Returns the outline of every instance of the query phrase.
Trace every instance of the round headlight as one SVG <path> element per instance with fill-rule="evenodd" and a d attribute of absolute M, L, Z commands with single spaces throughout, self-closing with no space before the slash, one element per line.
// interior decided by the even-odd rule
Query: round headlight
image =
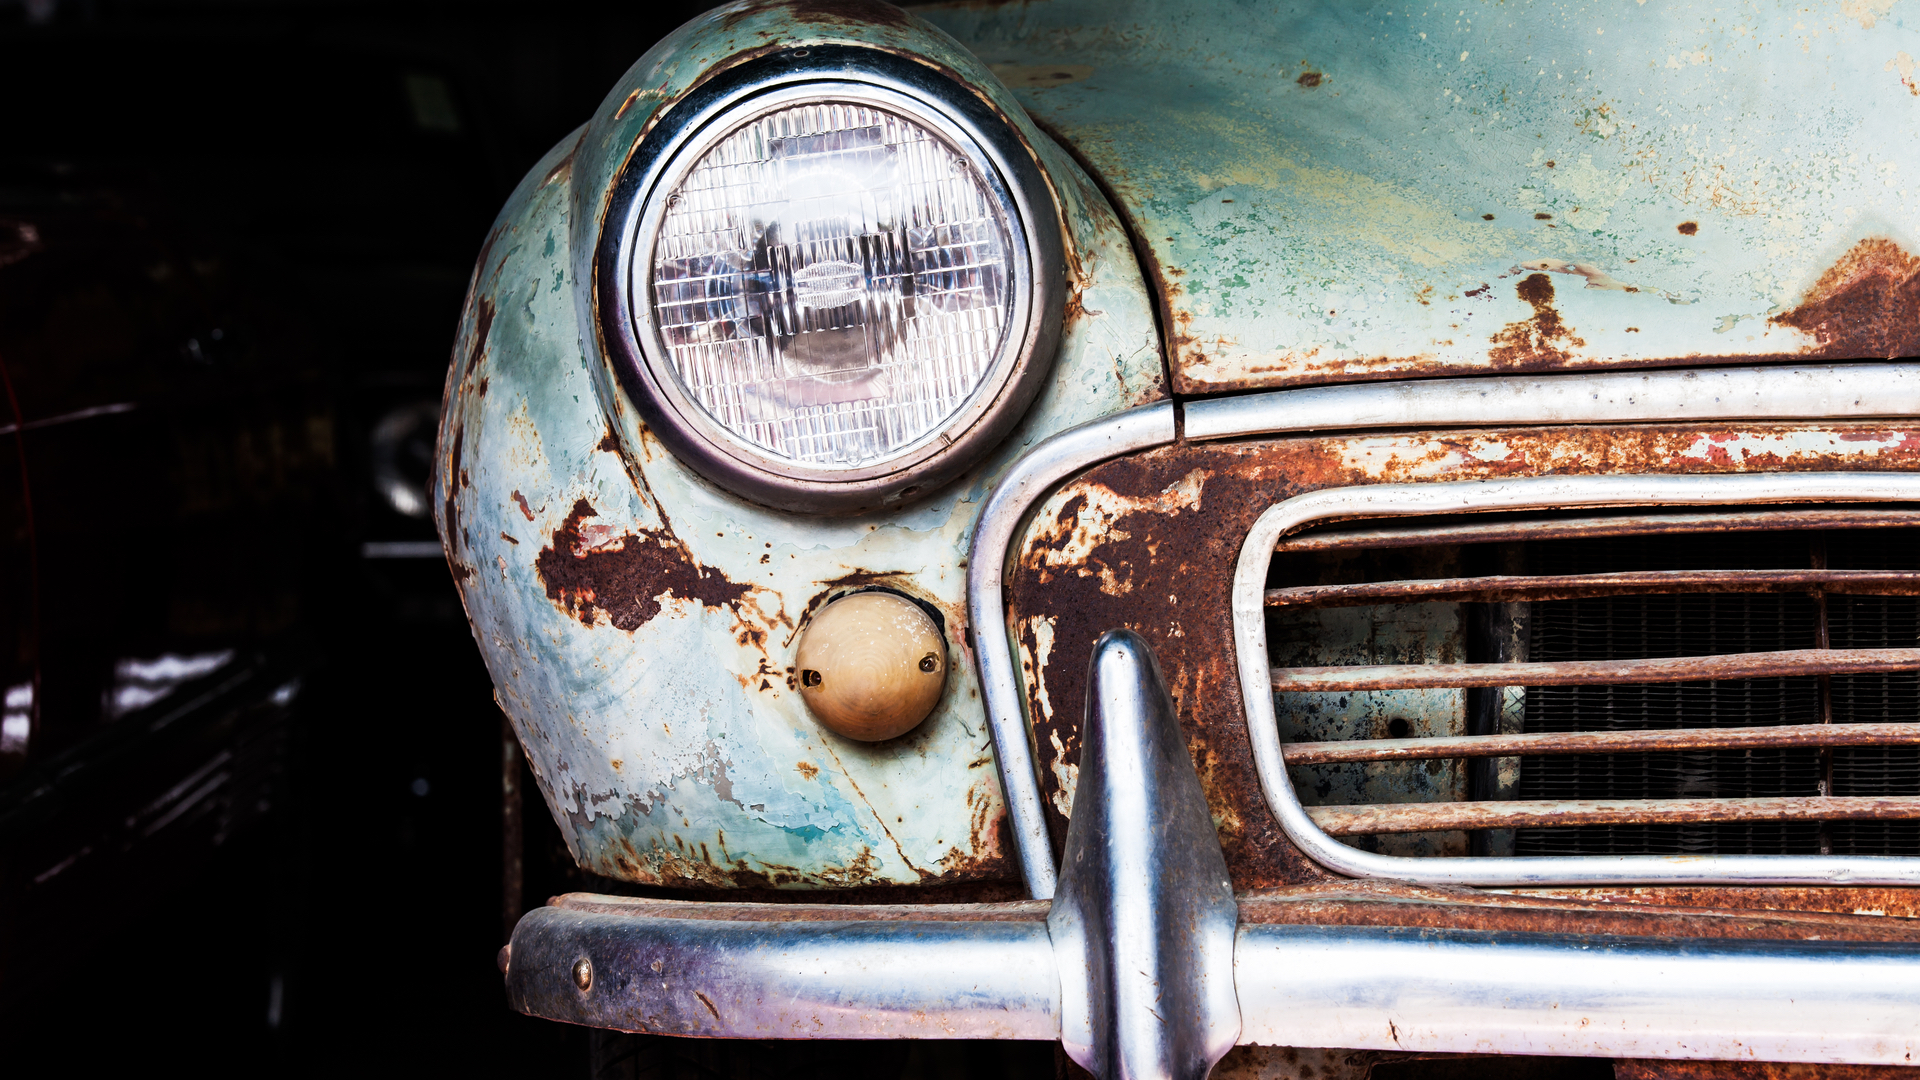
<path fill-rule="evenodd" d="M 879 68 L 899 65 L 897 58 L 812 50 L 804 67 L 784 63 L 688 116 L 671 135 L 655 131 L 647 142 L 674 142 L 658 156 L 624 217 L 610 212 L 601 245 L 620 284 L 615 322 L 604 335 L 650 425 L 689 463 L 720 485 L 754 500 L 793 509 L 830 512 L 875 508 L 928 489 L 960 472 L 1008 431 L 1035 394 L 1057 337 L 1060 258 L 1057 220 L 1032 156 L 1007 122 L 961 88 L 922 71 L 904 79 Z"/>

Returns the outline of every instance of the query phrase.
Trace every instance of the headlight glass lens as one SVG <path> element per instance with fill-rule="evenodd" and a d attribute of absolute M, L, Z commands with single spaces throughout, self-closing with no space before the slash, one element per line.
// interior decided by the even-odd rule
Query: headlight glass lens
<path fill-rule="evenodd" d="M 716 424 L 764 455 L 814 469 L 864 469 L 910 452 L 937 435 L 986 383 L 1007 345 L 1013 315 L 1014 259 L 1025 257 L 999 203 L 951 137 L 896 111 L 858 102 L 816 101 L 766 111 L 738 125 L 709 145 L 671 190 L 652 248 L 650 299 L 661 344 L 684 391 Z"/>

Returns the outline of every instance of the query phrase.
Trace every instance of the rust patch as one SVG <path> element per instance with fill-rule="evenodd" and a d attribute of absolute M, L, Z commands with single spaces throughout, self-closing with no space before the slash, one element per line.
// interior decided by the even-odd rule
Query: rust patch
<path fill-rule="evenodd" d="M 519 541 L 506 532 L 502 531 L 500 534 L 502 540 L 518 547 Z"/>
<path fill-rule="evenodd" d="M 1603 904 L 1646 904 L 1672 907 L 1836 914 L 1920 920 L 1920 889 L 1880 887 L 1748 887 L 1660 886 L 1636 887 L 1545 888 L 1510 891 L 1517 895 L 1551 897 Z"/>
<path fill-rule="evenodd" d="M 1560 474 L 1903 470 L 1920 468 L 1920 439 L 1881 424 L 1843 424 L 1818 427 L 1832 438 L 1795 442 L 1772 437 L 1807 425 L 1761 424 L 1730 429 L 1698 425 L 1542 428 L 1372 436 L 1311 437 L 1230 444 L 1176 445 L 1103 463 L 1070 483 L 1041 508 L 1020 543 L 1009 590 L 1009 606 L 1040 765 L 1043 804 L 1054 844 L 1063 843 L 1067 823 L 1062 787 L 1079 761 L 1078 727 L 1092 642 L 1104 631 L 1124 626 L 1144 634 L 1157 654 L 1214 814 L 1236 887 L 1251 889 L 1331 879 L 1288 842 L 1268 811 L 1253 764 L 1234 660 L 1230 585 L 1240 542 L 1256 517 L 1273 503 L 1304 492 L 1332 486 Z M 1168 497 L 1197 485 L 1191 497 Z M 1037 700 L 1043 689 L 1051 712 Z"/>
<path fill-rule="evenodd" d="M 613 116 L 616 121 L 622 119 L 643 94 L 644 90 L 636 87 L 624 100 Z"/>
<path fill-rule="evenodd" d="M 1297 84 L 1305 88 L 1316 88 L 1321 85 L 1324 78 L 1323 72 L 1308 71 L 1302 73 L 1296 80 Z"/>
<path fill-rule="evenodd" d="M 1584 347 L 1585 343 L 1566 326 L 1553 304 L 1555 293 L 1550 277 L 1545 273 L 1528 274 L 1516 287 L 1517 296 L 1533 308 L 1535 314 L 1531 318 L 1510 323 L 1492 337 L 1488 357 L 1496 368 L 1568 363 L 1573 358 L 1567 347 Z"/>
<path fill-rule="evenodd" d="M 511 494 L 527 521 L 531 522 L 536 518 L 526 498 L 518 490 L 514 490 Z"/>
<path fill-rule="evenodd" d="M 585 521 L 598 515 L 585 499 L 580 499 L 534 562 L 545 585 L 548 598 L 586 625 L 592 626 L 596 612 L 604 611 L 614 626 L 630 633 L 660 613 L 662 596 L 674 596 L 710 607 L 734 606 L 751 588 L 731 581 L 720 571 L 697 563 L 669 529 L 643 530 L 610 540 Z"/>
<path fill-rule="evenodd" d="M 463 450 L 464 428 L 456 426 L 449 454 L 449 463 L 443 512 L 449 556 L 451 560 L 458 555 L 460 538 L 457 504 L 457 479 L 460 475 Z"/>
<path fill-rule="evenodd" d="M 620 445 L 615 432 L 610 424 L 605 434 L 596 446 L 596 450 L 612 453 L 618 453 Z"/>
<path fill-rule="evenodd" d="M 1690 236 L 1696 235 L 1699 227 L 1697 222 L 1691 221 L 1686 221 L 1681 223 L 1677 226 L 1677 230 L 1681 235 Z"/>
<path fill-rule="evenodd" d="M 1852 1064 L 1818 1064 L 1745 1061 L 1676 1061 L 1641 1059 L 1623 1059 L 1614 1061 L 1615 1080 L 1910 1080 L 1915 1074 L 1911 1066 Z"/>
<path fill-rule="evenodd" d="M 484 296 L 480 298 L 473 336 L 470 341 L 468 360 L 466 368 L 469 377 L 473 372 L 482 358 L 490 335 L 491 326 L 495 316 L 495 306 L 490 298 Z"/>
<path fill-rule="evenodd" d="M 796 770 L 806 779 L 811 780 L 816 778 L 819 772 L 819 768 L 811 763 L 806 761 L 801 761 L 796 764 Z"/>
<path fill-rule="evenodd" d="M 1390 882 L 1343 881 L 1258 891 L 1243 897 L 1240 917 L 1243 924 L 1384 926 L 1621 936 L 1769 940 L 1920 941 L 1920 925 L 1912 921 L 1827 913 L 1769 912 L 1605 903 L 1481 892 L 1465 888 L 1423 887 Z"/>
<path fill-rule="evenodd" d="M 479 381 L 477 388 L 477 395 L 484 398 L 489 388 L 489 377 L 483 376 Z"/>
<path fill-rule="evenodd" d="M 1898 358 L 1920 354 L 1920 259 L 1887 238 L 1869 238 L 1858 243 L 1821 276 L 1798 307 L 1769 319 L 1772 323 L 1792 327 L 1812 336 L 1817 343 L 1803 351 L 1809 354 L 1837 358 Z"/>

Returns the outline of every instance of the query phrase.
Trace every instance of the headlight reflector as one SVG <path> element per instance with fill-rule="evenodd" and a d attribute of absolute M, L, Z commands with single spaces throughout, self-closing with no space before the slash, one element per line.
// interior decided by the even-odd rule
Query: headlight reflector
<path fill-rule="evenodd" d="M 653 249 L 651 301 L 661 341 L 683 389 L 714 422 L 761 453 L 818 469 L 859 469 L 899 456 L 933 435 L 982 387 L 1008 337 L 1016 243 L 1005 214 L 963 152 L 940 134 L 894 111 L 855 101 L 826 100 L 783 106 L 737 124 L 706 149 L 670 192 Z"/>

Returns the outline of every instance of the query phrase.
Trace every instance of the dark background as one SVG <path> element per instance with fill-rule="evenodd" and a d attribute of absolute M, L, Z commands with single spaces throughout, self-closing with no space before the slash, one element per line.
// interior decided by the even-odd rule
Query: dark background
<path fill-rule="evenodd" d="M 502 722 L 441 558 L 364 558 L 365 543 L 434 540 L 430 522 L 393 511 L 372 486 L 370 432 L 385 414 L 437 400 L 472 262 L 504 197 L 543 152 L 588 118 L 619 76 L 656 40 L 706 3 L 298 2 L 203 3 L 0 0 L 0 220 L 36 221 L 43 244 L 0 275 L 0 347 L 31 417 L 124 397 L 142 404 L 134 414 L 49 429 L 28 443 L 40 541 L 41 664 L 64 617 L 80 649 L 131 613 L 172 604 L 170 621 L 127 655 L 155 655 L 182 624 L 180 577 L 207 582 L 201 603 L 213 609 L 252 589 L 275 615 L 246 622 L 261 672 L 297 688 L 256 813 L 223 825 L 197 847 L 117 868 L 88 887 L 87 900 L 9 928 L 32 947 L 1 974 L 0 1072 L 192 1071 L 198 1075 L 579 1074 L 586 1049 L 581 1032 L 508 1012 L 494 960 L 516 899 L 503 893 Z M 308 431 L 308 453 L 275 456 L 278 499 L 149 532 L 141 517 L 177 515 L 130 461 L 145 437 L 183 439 L 239 417 L 278 416 L 259 431 Z M 524 904 L 567 886 L 565 855 L 536 795 L 528 791 Z M 87 566 L 57 566 L 61 551 L 99 550 Z M 173 266 L 193 266 L 191 296 L 174 289 Z M 25 585 L 0 600 L 26 611 Z"/>

